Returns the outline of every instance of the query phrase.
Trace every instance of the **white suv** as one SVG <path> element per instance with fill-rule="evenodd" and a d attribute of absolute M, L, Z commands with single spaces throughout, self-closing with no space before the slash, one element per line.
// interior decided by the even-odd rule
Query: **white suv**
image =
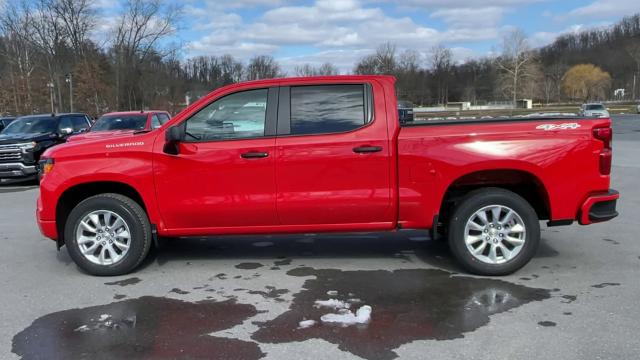
<path fill-rule="evenodd" d="M 591 117 L 609 117 L 610 115 L 608 109 L 601 103 L 588 103 L 582 105 L 580 112 L 580 116 Z"/>

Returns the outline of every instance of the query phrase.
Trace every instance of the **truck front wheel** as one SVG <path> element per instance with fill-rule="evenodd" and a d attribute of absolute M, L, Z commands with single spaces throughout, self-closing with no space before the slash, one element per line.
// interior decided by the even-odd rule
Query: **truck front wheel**
<path fill-rule="evenodd" d="M 64 232 L 65 240 L 69 254 L 76 264 L 85 271 L 93 275 L 104 276 L 111 276 L 127 274 L 137 267 L 144 259 L 148 253 L 151 245 L 152 239 L 150 223 L 145 212 L 139 204 L 127 197 L 119 194 L 106 193 L 93 196 L 82 201 L 72 210 L 67 219 Z"/>
<path fill-rule="evenodd" d="M 527 201 L 517 194 L 500 188 L 486 188 L 470 192 L 455 209 L 449 224 L 449 245 L 454 255 L 462 266 L 472 273 L 482 275 L 505 275 L 513 273 L 528 263 L 535 254 L 539 244 L 540 235 L 539 220 L 535 211 Z"/>

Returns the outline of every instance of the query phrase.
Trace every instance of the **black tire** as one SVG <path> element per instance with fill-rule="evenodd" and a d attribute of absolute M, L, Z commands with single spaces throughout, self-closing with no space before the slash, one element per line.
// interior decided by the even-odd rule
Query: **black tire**
<path fill-rule="evenodd" d="M 89 274 L 99 276 L 114 276 L 127 274 L 136 268 L 146 258 L 152 243 L 152 236 L 151 227 L 147 215 L 140 205 L 128 197 L 118 194 L 106 193 L 93 196 L 82 201 L 72 210 L 66 222 L 64 232 L 67 251 L 76 264 Z M 125 221 L 129 228 L 131 235 L 129 248 L 123 258 L 113 264 L 107 265 L 99 265 L 88 260 L 81 252 L 76 239 L 76 229 L 80 222 L 86 215 L 95 210 L 107 210 L 117 214 Z"/>
<path fill-rule="evenodd" d="M 449 246 L 455 257 L 464 269 L 474 274 L 492 276 L 499 276 L 511 274 L 526 265 L 536 253 L 540 240 L 540 231 L 539 220 L 535 211 L 525 199 L 513 192 L 499 188 L 486 188 L 469 192 L 455 209 L 449 223 Z M 476 211 L 491 205 L 500 205 L 508 207 L 517 213 L 521 218 L 526 228 L 524 245 L 518 254 L 513 258 L 504 263 L 498 264 L 486 263 L 474 257 L 465 244 L 465 229 L 467 222 Z"/>

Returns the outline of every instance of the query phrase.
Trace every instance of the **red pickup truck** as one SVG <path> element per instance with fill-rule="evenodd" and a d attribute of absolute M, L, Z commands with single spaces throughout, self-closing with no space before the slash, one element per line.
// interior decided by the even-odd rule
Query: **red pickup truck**
<path fill-rule="evenodd" d="M 46 151 L 41 161 L 41 190 L 37 205 L 37 221 L 44 235 L 66 246 L 71 257 L 86 272 L 97 275 L 127 274 L 142 262 L 157 237 L 181 237 L 225 234 L 392 231 L 403 229 L 423 229 L 448 239 L 453 254 L 464 268 L 476 274 L 497 275 L 512 273 L 526 264 L 536 252 L 540 237 L 539 220 L 547 220 L 549 225 L 590 224 L 615 218 L 618 193 L 610 188 L 612 130 L 609 119 L 569 117 L 414 122 L 400 126 L 393 76 L 335 76 L 264 80 L 225 86 L 206 96 L 157 129 L 57 146 Z"/>

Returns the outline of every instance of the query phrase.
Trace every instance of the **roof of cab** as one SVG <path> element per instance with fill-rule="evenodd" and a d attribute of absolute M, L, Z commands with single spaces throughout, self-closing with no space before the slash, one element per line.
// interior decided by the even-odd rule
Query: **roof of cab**
<path fill-rule="evenodd" d="M 82 113 L 46 113 L 42 114 L 38 114 L 26 115 L 18 117 L 19 118 L 31 118 L 40 117 L 38 118 L 46 117 L 57 118 L 63 116 L 87 116 L 86 114 Z"/>

